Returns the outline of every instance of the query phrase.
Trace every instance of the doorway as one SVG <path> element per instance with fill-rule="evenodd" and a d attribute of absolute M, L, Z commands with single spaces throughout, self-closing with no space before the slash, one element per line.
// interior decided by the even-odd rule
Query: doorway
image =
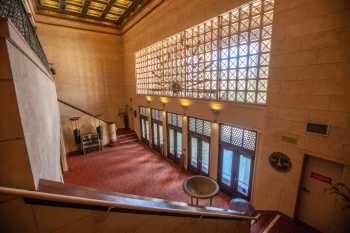
<path fill-rule="evenodd" d="M 303 172 L 300 185 L 296 215 L 296 219 L 310 226 L 323 233 L 345 233 L 345 211 L 342 209 L 344 205 L 340 198 L 330 192 L 330 186 L 342 181 L 344 165 L 334 162 L 314 157 L 309 155 L 305 155 Z"/>

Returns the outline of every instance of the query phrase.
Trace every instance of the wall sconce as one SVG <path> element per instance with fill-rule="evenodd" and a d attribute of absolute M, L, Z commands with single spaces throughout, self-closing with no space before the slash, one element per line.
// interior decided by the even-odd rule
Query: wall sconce
<path fill-rule="evenodd" d="M 180 99 L 179 102 L 180 100 L 180 104 L 183 109 L 184 113 L 184 115 L 186 115 L 188 107 L 191 105 L 191 101 L 187 99 Z"/>
<path fill-rule="evenodd" d="M 162 104 L 163 111 L 165 109 L 165 105 L 169 102 L 169 99 L 166 97 L 160 97 L 160 101 Z"/>
<path fill-rule="evenodd" d="M 152 97 L 150 96 L 146 96 L 145 98 L 148 104 L 150 104 L 152 101 Z"/>
<path fill-rule="evenodd" d="M 214 117 L 214 123 L 217 123 L 217 119 L 219 114 L 223 107 L 221 103 L 213 102 L 211 104 L 210 102 L 210 107 Z"/>

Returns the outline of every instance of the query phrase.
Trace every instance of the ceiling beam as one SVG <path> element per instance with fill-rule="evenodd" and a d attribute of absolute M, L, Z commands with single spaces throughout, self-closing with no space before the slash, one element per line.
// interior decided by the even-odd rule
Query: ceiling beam
<path fill-rule="evenodd" d="M 136 10 L 139 5 L 140 4 L 144 1 L 142 0 L 134 0 L 130 7 L 126 10 L 122 16 L 117 20 L 117 25 L 121 25 L 126 18 L 134 11 Z"/>
<path fill-rule="evenodd" d="M 106 7 L 100 17 L 101 19 L 105 17 L 106 15 L 110 10 L 114 4 L 115 4 L 116 0 L 111 0 L 110 2 Z"/>
<path fill-rule="evenodd" d="M 82 15 L 85 16 L 86 16 L 88 9 L 89 3 L 90 5 L 91 0 L 86 0 L 84 3 L 84 5 L 82 11 Z"/>
<path fill-rule="evenodd" d="M 65 0 L 59 0 L 59 8 L 63 10 L 65 7 Z"/>

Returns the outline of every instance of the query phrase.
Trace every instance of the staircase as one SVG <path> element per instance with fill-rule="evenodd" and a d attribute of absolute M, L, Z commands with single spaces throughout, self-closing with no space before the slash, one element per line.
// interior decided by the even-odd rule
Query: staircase
<path fill-rule="evenodd" d="M 118 129 L 117 132 L 117 141 L 113 143 L 110 144 L 110 146 L 125 145 L 125 144 L 134 143 L 139 141 L 138 137 L 135 131 L 131 130 L 122 129 Z"/>

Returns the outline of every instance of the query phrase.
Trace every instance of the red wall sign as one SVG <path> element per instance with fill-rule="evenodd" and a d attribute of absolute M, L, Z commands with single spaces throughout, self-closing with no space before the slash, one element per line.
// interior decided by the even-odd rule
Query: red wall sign
<path fill-rule="evenodd" d="M 330 177 L 325 176 L 318 173 L 312 172 L 311 173 L 310 177 L 322 182 L 330 184 L 332 183 L 332 178 Z"/>

